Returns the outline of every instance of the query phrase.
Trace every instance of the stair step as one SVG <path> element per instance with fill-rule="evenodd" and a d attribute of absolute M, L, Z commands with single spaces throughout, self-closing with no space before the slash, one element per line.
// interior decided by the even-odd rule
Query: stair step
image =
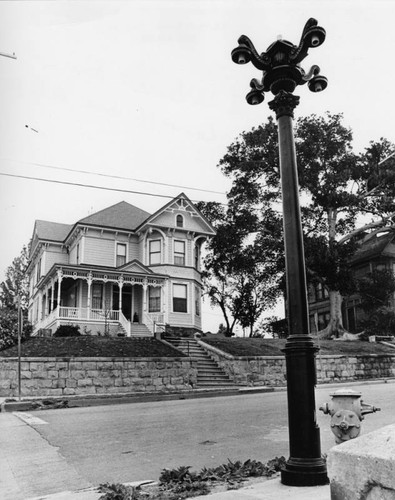
<path fill-rule="evenodd" d="M 234 383 L 211 356 L 207 352 L 207 351 L 194 340 L 175 339 L 167 338 L 166 340 L 174 345 L 178 349 L 197 362 L 197 387 L 208 387 L 212 388 L 219 387 L 235 387 Z"/>

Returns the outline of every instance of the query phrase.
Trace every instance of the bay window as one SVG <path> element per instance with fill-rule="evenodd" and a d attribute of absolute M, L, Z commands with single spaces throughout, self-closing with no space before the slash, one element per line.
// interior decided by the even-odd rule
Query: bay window
<path fill-rule="evenodd" d="M 187 285 L 181 284 L 174 284 L 173 287 L 173 312 L 177 312 L 186 313 L 187 311 Z"/>
<path fill-rule="evenodd" d="M 177 265 L 181 266 L 185 266 L 185 242 L 183 241 L 175 240 L 174 243 L 174 264 Z"/>

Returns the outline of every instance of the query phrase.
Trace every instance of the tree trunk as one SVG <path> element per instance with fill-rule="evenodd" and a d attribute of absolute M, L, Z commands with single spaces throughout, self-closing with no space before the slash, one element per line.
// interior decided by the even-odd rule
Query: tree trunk
<path fill-rule="evenodd" d="M 338 338 L 343 336 L 347 332 L 343 326 L 342 313 L 341 307 L 343 299 L 339 291 L 335 290 L 329 291 L 330 309 L 330 319 L 328 324 L 325 329 L 318 332 L 318 337 L 322 339 L 329 339 L 333 337 Z"/>

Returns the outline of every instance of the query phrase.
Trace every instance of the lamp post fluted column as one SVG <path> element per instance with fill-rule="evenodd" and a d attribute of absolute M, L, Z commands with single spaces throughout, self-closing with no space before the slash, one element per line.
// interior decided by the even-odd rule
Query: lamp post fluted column
<path fill-rule="evenodd" d="M 328 483 L 325 460 L 321 456 L 320 434 L 316 419 L 315 398 L 314 389 L 316 382 L 315 354 L 318 350 L 309 334 L 309 323 L 302 226 L 300 214 L 298 180 L 295 145 L 293 134 L 293 112 L 300 98 L 282 90 L 268 106 L 277 114 L 279 149 L 283 213 L 284 240 L 286 268 L 288 325 L 289 333 L 284 351 L 286 360 L 289 437 L 290 456 L 285 467 L 281 473 L 281 479 L 284 484 L 296 486 L 306 486 Z"/>
<path fill-rule="evenodd" d="M 293 113 L 300 99 L 292 93 L 298 85 L 308 84 L 309 89 L 313 92 L 320 92 L 327 87 L 327 79 L 319 74 L 320 70 L 315 64 L 307 73 L 301 68 L 300 63 L 307 55 L 309 48 L 318 47 L 324 42 L 326 34 L 324 29 L 317 25 L 317 21 L 311 17 L 306 23 L 298 46 L 280 38 L 269 46 L 266 52 L 259 54 L 249 38 L 243 35 L 239 38 L 239 46 L 232 51 L 232 60 L 238 64 L 245 64 L 251 61 L 255 67 L 263 72 L 261 80 L 253 79 L 250 84 L 251 89 L 246 98 L 248 103 L 254 105 L 261 103 L 264 99 L 265 93 L 270 91 L 275 97 L 268 105 L 275 112 L 278 124 L 278 130 L 281 186 L 283 202 L 283 218 L 287 289 L 287 313 L 289 333 L 284 351 L 286 360 L 290 457 L 281 473 L 281 480 L 283 484 L 294 486 L 310 486 L 326 484 L 328 480 L 325 460 L 321 457 L 320 434 L 316 421 L 315 394 L 316 377 L 315 356 L 318 350 L 309 333 L 309 322 L 302 228 L 299 201 L 298 177 L 293 129 Z"/>

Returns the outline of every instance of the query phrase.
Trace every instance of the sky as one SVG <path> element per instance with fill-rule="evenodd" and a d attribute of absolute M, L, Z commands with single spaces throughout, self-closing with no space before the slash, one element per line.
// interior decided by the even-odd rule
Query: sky
<path fill-rule="evenodd" d="M 306 71 L 315 63 L 329 80 L 325 92 L 312 94 L 305 85 L 294 92 L 302 98 L 294 116 L 343 112 L 345 124 L 353 129 L 355 151 L 363 151 L 370 141 L 384 137 L 395 143 L 393 86 L 395 79 L 395 66 L 393 62 L 395 0 L 308 0 L 202 0 L 91 1 L 0 1 L 0 53 L 15 54 L 17 59 L 0 56 L 0 235 L 0 281 L 4 279 L 4 272 L 31 237 L 35 219 L 41 219 L 70 224 L 90 214 L 123 200 L 152 213 L 183 191 L 190 199 L 225 202 L 225 193 L 231 185 L 216 166 L 228 147 L 241 132 L 265 122 L 271 113 L 266 100 L 259 106 L 249 106 L 245 100 L 251 78 L 260 78 L 259 71 L 251 65 L 238 66 L 232 62 L 230 54 L 241 34 L 249 36 L 259 52 L 263 52 L 279 35 L 297 45 L 307 19 L 314 17 L 327 33 L 324 45 L 311 50 L 301 65 Z M 206 306 L 203 310 L 204 329 L 215 331 L 221 321 L 221 313 Z M 71 185 L 71 183 L 98 186 L 104 189 Z M 11 175 L 44 179 L 37 181 Z M 273 314 L 282 315 L 282 306 Z"/>

